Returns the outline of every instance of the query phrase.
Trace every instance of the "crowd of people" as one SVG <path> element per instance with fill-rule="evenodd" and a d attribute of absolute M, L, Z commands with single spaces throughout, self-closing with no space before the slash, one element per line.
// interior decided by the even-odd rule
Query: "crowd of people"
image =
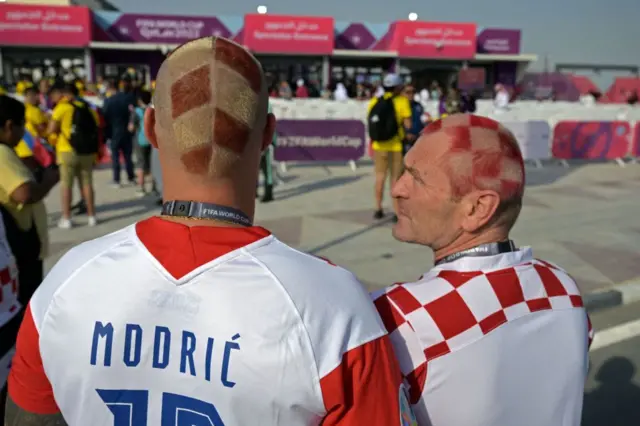
<path fill-rule="evenodd" d="M 308 255 L 281 242 L 265 228 L 254 225 L 255 195 L 261 161 L 274 140 L 276 121 L 269 109 L 268 88 L 260 63 L 241 46 L 222 38 L 206 37 L 186 43 L 165 60 L 158 75 L 153 107 L 137 111 L 128 85 L 107 100 L 103 113 L 111 136 L 122 142 L 142 127 L 148 145 L 157 148 L 162 176 L 162 213 L 71 249 L 42 280 L 43 239 L 35 216 L 44 211 L 43 198 L 66 172 L 85 173 L 84 154 L 73 132 L 64 135 L 72 153 L 56 157 L 59 167 L 30 168 L 15 152 L 25 133 L 26 105 L 0 95 L 0 205 L 4 217 L 0 229 L 0 334 L 0 380 L 7 379 L 6 425 L 176 424 L 241 425 L 502 426 L 579 425 L 592 331 L 576 283 L 561 267 L 534 258 L 530 247 L 518 248 L 509 235 L 521 210 L 526 180 L 523 161 L 515 136 L 494 120 L 456 111 L 418 131 L 412 115 L 413 89 L 392 73 L 383 80 L 384 93 L 369 104 L 369 130 L 376 144 L 376 190 L 381 174 L 390 170 L 396 222 L 391 235 L 399 241 L 432 248 L 436 265 L 415 282 L 396 284 L 370 295 L 352 273 L 330 261 Z M 86 106 L 69 86 L 50 100 L 56 104 L 45 129 L 63 134 L 69 103 L 89 131 Z M 28 234 L 39 247 L 27 263 L 21 252 Z M 84 176 L 80 186 L 90 188 L 91 176 Z M 135 180 L 129 163 L 127 179 Z M 89 209 L 90 191 L 83 191 Z"/>
<path fill-rule="evenodd" d="M 22 102 L 8 95 L 0 95 L 0 211 L 2 215 L 2 242 L 14 261 L 9 280 L 14 280 L 10 294 L 0 294 L 0 323 L 3 343 L 14 342 L 21 316 L 35 290 L 42 283 L 44 272 L 43 262 L 49 251 L 48 218 L 43 199 L 58 185 L 60 189 L 61 216 L 57 226 L 63 230 L 73 227 L 72 214 L 86 214 L 87 226 L 97 226 L 93 173 L 105 138 L 120 144 L 130 160 L 132 145 L 138 148 L 139 169 L 138 180 L 134 176 L 132 167 L 128 167 L 130 182 L 139 186 L 141 195 L 145 189 L 145 178 L 149 171 L 150 152 L 148 143 L 144 144 L 141 120 L 142 112 L 150 103 L 150 93 L 141 90 L 137 92 L 138 101 L 125 78 L 120 93 L 111 93 L 103 108 L 99 109 L 82 98 L 76 82 L 51 81 L 44 79 L 35 84 L 26 84 L 21 87 Z M 73 206 L 73 189 L 77 180 L 80 195 Z M 11 344 L 1 348 L 0 359 L 10 353 Z M 114 161 L 114 182 L 119 164 Z M 3 293 L 6 278 L 2 275 Z M 1 380 L 5 372 L 0 371 Z"/>
<path fill-rule="evenodd" d="M 289 81 L 284 80 L 272 83 L 269 92 L 270 97 L 288 100 L 296 98 L 300 99 L 319 98 L 329 100 L 344 101 L 350 99 L 365 101 L 382 96 L 385 92 L 383 78 L 379 81 L 367 81 L 363 78 L 337 80 L 321 89 L 319 83 L 315 81 L 310 81 L 300 78 L 295 81 L 295 91 Z M 440 109 L 444 112 L 456 108 L 452 103 L 460 103 L 460 109 L 466 112 L 472 112 L 474 102 L 477 97 L 477 93 L 460 91 L 455 87 L 448 87 L 444 90 L 439 82 L 433 80 L 429 86 L 412 85 L 416 90 L 412 98 L 417 102 L 424 103 L 432 99 L 441 103 Z M 463 103 L 469 103 L 468 107 Z"/>

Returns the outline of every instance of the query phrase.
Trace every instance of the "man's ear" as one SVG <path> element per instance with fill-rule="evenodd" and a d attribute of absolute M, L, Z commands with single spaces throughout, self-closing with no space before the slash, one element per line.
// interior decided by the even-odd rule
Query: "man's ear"
<path fill-rule="evenodd" d="M 144 116 L 144 132 L 145 136 L 152 146 L 157 149 L 158 148 L 157 141 L 157 136 L 155 132 L 155 122 L 156 124 L 155 110 L 152 106 L 146 109 Z"/>
<path fill-rule="evenodd" d="M 269 146 L 273 141 L 273 137 L 275 132 L 276 126 L 276 119 L 273 113 L 269 113 L 264 127 L 261 151 L 264 152 Z"/>
<path fill-rule="evenodd" d="M 475 191 L 467 195 L 463 201 L 465 208 L 465 216 L 462 222 L 462 227 L 466 232 L 471 233 L 475 232 L 484 226 L 492 220 L 494 215 L 500 204 L 500 196 L 496 191 L 488 190 Z"/>

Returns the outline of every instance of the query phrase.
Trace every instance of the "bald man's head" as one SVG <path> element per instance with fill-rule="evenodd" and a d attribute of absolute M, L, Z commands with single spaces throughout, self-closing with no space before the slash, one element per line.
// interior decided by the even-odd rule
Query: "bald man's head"
<path fill-rule="evenodd" d="M 226 39 L 217 37 L 205 37 L 185 43 L 165 59 L 158 73 L 153 101 L 155 112 L 155 135 L 159 146 L 164 155 L 176 156 L 187 172 L 212 177 L 226 177 L 238 166 L 245 153 L 260 151 L 264 137 L 267 114 L 268 95 L 264 76 L 260 63 L 249 52 L 239 45 Z"/>
<path fill-rule="evenodd" d="M 477 194 L 490 192 L 496 195 L 496 208 L 488 223 L 510 229 L 516 221 L 521 209 L 525 182 L 525 174 L 523 158 L 514 135 L 507 129 L 496 121 L 488 118 L 469 114 L 455 114 L 434 122 L 426 127 L 415 147 L 406 157 L 410 168 L 414 162 L 417 169 L 436 171 L 445 177 L 444 183 L 449 182 L 447 191 L 451 199 L 458 201 L 470 194 Z"/>

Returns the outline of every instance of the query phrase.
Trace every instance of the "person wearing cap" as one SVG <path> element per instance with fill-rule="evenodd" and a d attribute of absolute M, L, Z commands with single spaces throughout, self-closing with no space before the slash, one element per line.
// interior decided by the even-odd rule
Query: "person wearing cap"
<path fill-rule="evenodd" d="M 383 80 L 384 94 L 377 98 L 373 98 L 367 107 L 369 113 L 380 99 L 392 99 L 398 124 L 398 132 L 393 138 L 383 141 L 371 141 L 373 151 L 375 175 L 375 206 L 374 219 L 380 219 L 384 218 L 384 211 L 382 206 L 385 183 L 388 175 L 390 179 L 390 185 L 393 185 L 402 173 L 403 149 L 403 144 L 405 137 L 410 138 L 414 137 L 407 130 L 412 128 L 412 113 L 411 106 L 407 97 L 401 95 L 404 84 L 400 76 L 396 74 L 387 74 Z M 396 202 L 394 199 L 394 211 L 397 212 Z M 394 221 L 398 217 L 394 215 Z"/>

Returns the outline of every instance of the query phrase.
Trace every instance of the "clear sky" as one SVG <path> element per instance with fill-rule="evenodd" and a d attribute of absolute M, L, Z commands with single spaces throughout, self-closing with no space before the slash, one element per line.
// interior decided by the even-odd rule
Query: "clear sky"
<path fill-rule="evenodd" d="M 406 18 L 409 12 L 417 12 L 420 20 L 433 21 L 475 22 L 482 27 L 520 28 L 523 32 L 522 52 L 539 54 L 540 59 L 533 69 L 543 69 L 543 56 L 548 55 L 550 66 L 557 62 L 568 62 L 640 65 L 640 0 L 452 0 L 434 1 L 405 0 L 166 0 L 108 0 L 125 12 L 191 15 L 241 15 L 254 12 L 259 4 L 267 4 L 269 13 L 331 16 L 341 21 L 389 22 Z M 595 82 L 605 89 L 612 79 L 604 72 L 601 76 L 592 76 Z"/>

